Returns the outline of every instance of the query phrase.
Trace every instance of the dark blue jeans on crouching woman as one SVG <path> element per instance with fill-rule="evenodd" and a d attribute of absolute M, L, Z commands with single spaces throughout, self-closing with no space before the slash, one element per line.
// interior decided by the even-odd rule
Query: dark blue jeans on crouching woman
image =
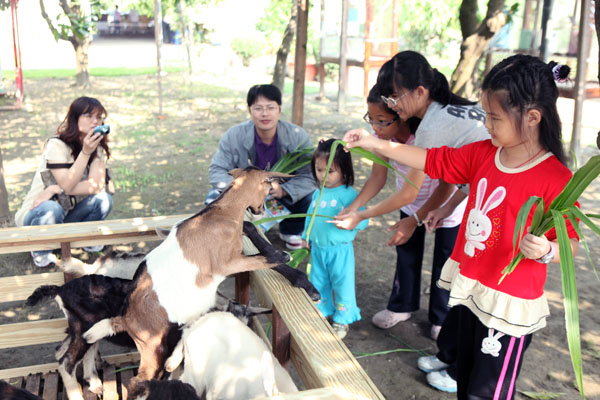
<path fill-rule="evenodd" d="M 27 213 L 24 220 L 24 226 L 45 225 L 76 222 L 98 221 L 106 219 L 112 209 L 113 205 L 112 195 L 106 192 L 102 192 L 97 194 L 89 196 L 77 204 L 74 208 L 67 212 L 63 208 L 59 203 L 53 200 L 47 200 Z M 49 254 L 52 251 L 34 251 L 33 256 Z"/>
<path fill-rule="evenodd" d="M 421 276 L 425 242 L 425 226 L 417 227 L 408 242 L 396 247 L 397 255 L 397 263 L 393 286 L 387 309 L 394 312 L 413 312 L 418 310 L 420 305 Z M 448 311 L 449 292 L 440 288 L 436 284 L 440 276 L 443 265 L 452 253 L 460 225 L 454 227 L 436 229 L 430 289 L 429 314 L 428 315 L 430 323 L 434 325 L 442 325 Z M 401 218 L 409 217 L 406 213 L 401 212 Z"/>

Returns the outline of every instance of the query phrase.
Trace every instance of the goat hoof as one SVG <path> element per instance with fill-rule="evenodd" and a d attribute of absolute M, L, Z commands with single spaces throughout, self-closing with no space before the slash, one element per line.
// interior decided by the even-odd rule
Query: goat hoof
<path fill-rule="evenodd" d="M 321 297 L 319 291 L 313 286 L 311 285 L 307 287 L 306 286 L 305 290 L 313 302 L 314 301 L 319 301 Z"/>
<path fill-rule="evenodd" d="M 268 263 L 285 264 L 291 260 L 292 258 L 290 254 L 284 251 L 275 251 L 271 254 L 266 256 L 267 261 Z"/>

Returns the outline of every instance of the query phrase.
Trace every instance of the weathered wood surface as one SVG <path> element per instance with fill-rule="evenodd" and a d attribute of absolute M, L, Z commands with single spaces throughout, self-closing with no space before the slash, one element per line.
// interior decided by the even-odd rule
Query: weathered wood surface
<path fill-rule="evenodd" d="M 43 285 L 60 285 L 64 284 L 64 274 L 61 272 L 55 272 L 53 273 L 46 273 L 18 276 L 13 276 L 0 278 L 0 303 L 15 301 L 19 301 L 27 299 L 36 288 Z"/>
<path fill-rule="evenodd" d="M 40 373 L 45 374 L 56 371 L 57 371 L 59 365 L 55 362 L 53 363 L 41 364 L 39 365 L 22 367 L 0 370 L 0 379 L 4 380 L 17 378 L 29 375 L 30 374 L 36 374 Z M 128 353 L 104 356 L 102 357 L 108 364 L 119 365 L 125 363 L 137 363 L 140 358 L 138 352 L 130 352 Z"/>
<path fill-rule="evenodd" d="M 291 287 L 288 281 L 275 271 L 266 270 L 252 272 L 251 277 L 251 284 L 254 292 L 261 305 L 268 307 L 274 303 L 291 333 L 291 358 L 307 389 L 331 388 L 343 398 L 352 399 L 384 399 L 384 397 L 345 345 L 336 335 L 329 324 L 318 311 L 304 290 Z"/>
<path fill-rule="evenodd" d="M 66 335 L 65 330 L 68 326 L 65 318 L 43 320 L 1 325 L 0 326 L 0 349 L 6 349 L 16 347 L 58 342 L 62 341 Z"/>
<path fill-rule="evenodd" d="M 136 242 L 147 240 L 159 240 L 154 229 L 159 228 L 169 228 L 183 219 L 190 216 L 190 213 L 185 215 L 162 216 L 152 217 L 70 223 L 50 225 L 19 227 L 0 229 L 0 254 L 14 253 L 35 250 L 48 250 L 60 248 L 60 242 L 70 242 L 72 247 L 79 247 L 102 244 L 120 244 Z"/>

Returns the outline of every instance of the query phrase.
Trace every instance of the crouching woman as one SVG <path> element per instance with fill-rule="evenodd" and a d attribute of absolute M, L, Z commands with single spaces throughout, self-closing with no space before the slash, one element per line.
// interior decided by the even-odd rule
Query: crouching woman
<path fill-rule="evenodd" d="M 46 141 L 29 191 L 20 209 L 15 216 L 15 223 L 19 226 L 44 225 L 77 222 L 105 220 L 112 208 L 112 197 L 108 189 L 109 184 L 105 162 L 110 156 L 107 135 L 93 130 L 98 126 L 102 125 L 106 116 L 106 110 L 96 98 L 80 97 L 73 101 L 64 120 L 57 129 L 57 134 Z M 51 251 L 31 251 L 34 263 L 37 267 L 45 267 L 55 262 L 56 258 Z M 85 251 L 100 251 L 102 246 L 86 247 Z"/>

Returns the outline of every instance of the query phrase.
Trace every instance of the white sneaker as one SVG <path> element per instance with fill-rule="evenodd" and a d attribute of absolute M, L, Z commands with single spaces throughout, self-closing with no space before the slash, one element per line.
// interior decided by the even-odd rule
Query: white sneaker
<path fill-rule="evenodd" d="M 57 262 L 57 258 L 56 255 L 51 252 L 46 254 L 35 254 L 32 250 L 31 254 L 33 259 L 34 264 L 38 267 L 42 268 L 44 267 L 48 267 L 49 265 Z"/>
<path fill-rule="evenodd" d="M 452 378 L 448 374 L 446 370 L 442 370 L 440 371 L 435 371 L 428 373 L 426 377 L 428 384 L 437 389 L 444 392 L 453 393 L 457 393 L 457 382 Z"/>
<path fill-rule="evenodd" d="M 84 250 L 91 253 L 98 252 L 102 251 L 104 249 L 104 245 L 97 245 L 95 246 L 91 246 L 83 247 Z"/>
<path fill-rule="evenodd" d="M 346 324 L 333 323 L 332 326 L 334 330 L 339 338 L 340 339 L 344 339 L 346 336 L 349 330 L 349 326 L 350 325 Z"/>
<path fill-rule="evenodd" d="M 292 250 L 296 250 L 302 248 L 302 237 L 299 235 L 289 235 L 280 233 L 279 235 L 280 239 L 286 242 L 286 248 Z"/>
<path fill-rule="evenodd" d="M 425 373 L 429 373 L 434 371 L 438 371 L 446 369 L 449 365 L 445 363 L 440 360 L 435 356 L 427 356 L 419 357 L 417 361 L 418 368 Z"/>

